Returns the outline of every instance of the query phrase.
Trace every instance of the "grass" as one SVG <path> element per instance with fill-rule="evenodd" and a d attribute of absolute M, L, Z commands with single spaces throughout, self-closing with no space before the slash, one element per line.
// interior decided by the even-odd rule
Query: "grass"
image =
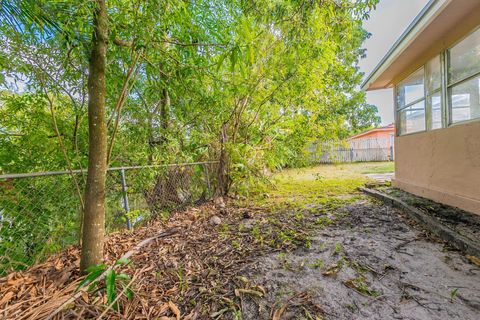
<path fill-rule="evenodd" d="M 393 169 L 393 163 L 387 163 L 377 162 L 375 163 L 355 163 L 343 164 L 321 165 L 309 168 L 291 169 L 284 170 L 273 177 L 274 185 L 266 192 L 256 197 L 255 202 L 260 205 L 270 206 L 276 208 L 283 208 L 285 207 L 307 209 L 316 205 L 327 205 L 331 206 L 340 205 L 357 200 L 361 195 L 357 188 L 363 185 L 370 180 L 363 173 L 370 173 L 391 172 Z"/>
<path fill-rule="evenodd" d="M 383 162 L 373 166 L 371 162 L 369 167 L 368 165 L 362 173 L 365 174 L 376 174 L 389 173 L 393 173 L 395 170 L 395 166 L 394 162 Z"/>

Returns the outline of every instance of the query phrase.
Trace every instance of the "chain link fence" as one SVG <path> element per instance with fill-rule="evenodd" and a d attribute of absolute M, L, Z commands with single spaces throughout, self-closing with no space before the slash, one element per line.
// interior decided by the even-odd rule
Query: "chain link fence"
<path fill-rule="evenodd" d="M 78 243 L 80 238 L 81 212 L 80 196 L 75 183 L 76 179 L 80 190 L 84 190 L 87 171 L 75 170 L 71 172 L 49 172 L 0 175 L 0 275 L 27 267 L 38 262 L 70 245 Z M 171 211 L 193 204 L 203 203 L 213 196 L 216 183 L 217 162 L 198 162 L 184 164 L 141 166 L 110 168 L 107 173 L 106 194 L 106 231 L 110 232 L 127 228 L 132 228 L 153 217 L 162 216 L 167 217 Z"/>

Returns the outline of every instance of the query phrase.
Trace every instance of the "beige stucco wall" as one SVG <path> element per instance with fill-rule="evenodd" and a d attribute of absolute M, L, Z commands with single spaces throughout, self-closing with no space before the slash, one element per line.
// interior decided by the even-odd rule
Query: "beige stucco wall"
<path fill-rule="evenodd" d="M 414 194 L 469 211 L 480 215 L 480 120 L 470 123 L 457 125 L 447 128 L 403 136 L 395 137 L 395 159 L 396 167 L 393 185 Z"/>

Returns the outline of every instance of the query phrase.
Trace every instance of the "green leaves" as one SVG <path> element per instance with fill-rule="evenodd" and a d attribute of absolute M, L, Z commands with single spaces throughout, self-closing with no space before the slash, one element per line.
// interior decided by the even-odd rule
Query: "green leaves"
<path fill-rule="evenodd" d="M 118 304 L 116 304 L 118 285 L 121 285 L 122 291 L 129 300 L 133 298 L 134 293 L 130 286 L 130 276 L 124 273 L 117 273 L 114 268 L 115 266 L 126 265 L 130 264 L 130 259 L 122 258 L 115 262 L 113 268 L 107 269 L 107 265 L 103 264 L 97 265 L 87 268 L 88 275 L 81 281 L 76 290 L 76 291 L 88 285 L 87 292 L 98 292 L 105 291 L 108 305 L 112 305 L 113 310 L 118 310 Z M 105 273 L 104 284 L 101 285 L 99 277 Z"/>
<path fill-rule="evenodd" d="M 240 50 L 238 47 L 235 47 L 231 50 L 230 55 L 230 72 L 234 73 L 235 72 L 235 68 L 237 63 Z"/>
<path fill-rule="evenodd" d="M 88 290 L 90 291 L 96 284 L 97 278 L 106 270 L 107 266 L 103 264 L 100 265 L 92 266 L 88 268 L 87 269 L 88 274 L 79 284 L 76 290 L 78 291 L 81 288 L 87 285 L 90 285 Z"/>
<path fill-rule="evenodd" d="M 116 274 L 114 270 L 111 269 L 107 271 L 105 281 L 107 295 L 107 299 L 109 305 L 110 304 L 116 299 Z M 114 306 L 114 309 L 116 309 L 116 306 Z"/>
<path fill-rule="evenodd" d="M 237 191 L 244 191 L 262 179 L 266 170 L 306 164 L 305 148 L 312 141 L 342 137 L 378 122 L 375 107 L 366 105 L 364 96 L 356 90 L 361 79 L 357 66 L 363 40 L 368 35 L 362 28 L 362 20 L 376 4 L 377 0 L 345 1 L 332 0 L 318 1 L 268 0 L 242 1 L 208 0 L 191 1 L 155 0 L 138 2 L 114 0 L 108 2 L 110 36 L 109 40 L 106 95 L 108 116 L 112 115 L 129 68 L 141 49 L 137 73 L 132 81 L 120 118 L 112 165 L 169 163 L 210 159 L 217 160 L 221 147 L 219 137 L 222 126 L 226 125 L 227 147 L 229 153 L 231 186 Z M 86 92 L 89 46 L 92 33 L 92 3 L 66 0 L 61 2 L 35 1 L 35 6 L 48 13 L 50 22 L 61 27 L 59 31 L 45 23 L 33 23 L 33 16 L 23 16 L 37 33 L 16 33 L 12 24 L 0 24 L 0 35 L 7 40 L 0 54 L 1 73 L 22 79 L 26 93 L 8 92 L 0 96 L 0 117 L 3 121 L 0 136 L 0 169 L 7 172 L 61 170 L 66 165 L 55 138 L 45 99 L 40 98 L 47 92 L 54 98 L 57 120 L 67 150 L 74 167 L 85 167 L 88 151 Z M 53 216 L 55 203 L 63 204 L 73 200 L 67 196 L 63 203 L 57 198 L 39 209 L 29 208 L 32 213 L 46 212 L 45 218 Z M 6 7 L 14 5 L 19 15 L 22 11 L 18 4 L 26 2 L 2 1 L 2 12 L 11 15 L 13 11 Z M 41 28 L 53 30 L 47 39 L 37 39 Z M 116 39 L 134 44 L 126 47 L 113 44 Z M 41 12 L 32 7 L 31 13 L 42 19 Z M 58 225 L 64 225 L 67 218 L 58 220 Z M 40 244 L 34 253 L 44 252 Z M 70 224 L 69 236 L 76 225 Z M 45 231 L 50 227 L 45 221 Z"/>

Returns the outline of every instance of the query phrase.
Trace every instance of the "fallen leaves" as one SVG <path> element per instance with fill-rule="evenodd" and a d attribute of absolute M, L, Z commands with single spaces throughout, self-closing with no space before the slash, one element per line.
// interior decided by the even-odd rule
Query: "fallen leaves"
<path fill-rule="evenodd" d="M 282 303 L 279 308 L 274 308 L 271 315 L 271 320 L 281 320 L 285 314 L 285 319 L 290 319 L 294 316 L 296 317 L 302 314 L 305 318 L 310 319 L 321 320 L 324 313 L 324 311 L 318 304 L 314 303 L 312 299 L 312 295 L 308 292 L 301 292 L 296 294 Z M 290 309 L 291 309 L 292 314 L 287 314 Z"/>
<path fill-rule="evenodd" d="M 470 255 L 467 255 L 466 258 L 471 262 L 476 265 L 480 267 L 480 258 Z"/>
<path fill-rule="evenodd" d="M 168 305 L 170 309 L 174 314 L 176 318 L 176 320 L 180 320 L 181 316 L 181 314 L 180 310 L 173 302 L 169 301 L 168 304 Z"/>
<path fill-rule="evenodd" d="M 10 291 L 6 293 L 5 293 L 1 300 L 0 301 L 0 305 L 4 305 L 8 303 L 14 295 L 15 294 L 11 291 Z"/>
<path fill-rule="evenodd" d="M 270 215 L 259 208 L 248 208 L 249 213 L 255 211 L 254 230 L 241 227 L 244 217 L 245 208 L 230 208 L 222 213 L 222 225 L 212 225 L 209 218 L 219 213 L 219 209 L 212 203 L 173 214 L 168 221 L 150 221 L 143 227 L 130 232 L 116 233 L 109 236 L 106 246 L 106 264 L 111 265 L 125 253 L 132 252 L 130 256 L 131 264 L 119 266 L 119 272 L 133 276 L 140 268 L 144 272 L 132 285 L 133 296 L 129 298 L 117 293 L 117 310 L 108 310 L 107 293 L 102 287 L 93 292 L 86 290 L 75 292 L 82 278 L 78 272 L 79 254 L 78 248 L 72 247 L 42 264 L 0 279 L 0 307 L 8 319 L 48 318 L 53 312 L 60 311 L 54 318 L 97 318 L 104 315 L 109 319 L 129 319 L 138 318 L 171 320 L 178 319 L 192 320 L 196 319 L 233 317 L 241 313 L 245 301 L 253 301 L 266 298 L 266 290 L 242 276 L 250 267 L 255 258 L 274 249 L 293 249 L 304 244 L 308 239 L 303 220 L 293 226 L 287 213 L 282 217 L 277 212 Z M 158 234 L 171 229 L 179 231 L 164 238 L 154 238 Z M 295 302 L 288 305 L 288 310 L 297 308 Z"/>
<path fill-rule="evenodd" d="M 328 267 L 322 274 L 325 276 L 335 276 L 341 268 L 341 266 L 339 264 L 335 263 Z"/>
<path fill-rule="evenodd" d="M 275 310 L 272 317 L 272 320 L 280 320 L 287 307 L 288 307 L 288 303 L 284 303 L 281 307 Z"/>
<path fill-rule="evenodd" d="M 236 296 L 239 297 L 243 294 L 246 294 L 256 296 L 260 298 L 262 298 L 264 295 L 264 293 L 259 291 L 248 289 L 235 289 L 235 291 L 234 291 Z"/>

